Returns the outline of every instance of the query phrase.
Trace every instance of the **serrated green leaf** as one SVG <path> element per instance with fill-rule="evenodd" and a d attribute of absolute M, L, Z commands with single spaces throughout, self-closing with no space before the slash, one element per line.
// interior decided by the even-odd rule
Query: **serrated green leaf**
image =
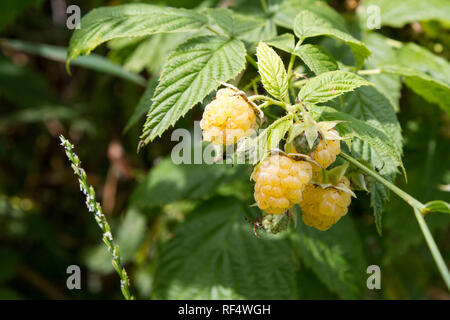
<path fill-rule="evenodd" d="M 361 240 L 355 229 L 351 218 L 347 215 L 331 228 L 325 232 L 317 230 L 304 224 L 301 218 L 298 219 L 297 230 L 297 235 L 298 241 L 294 242 L 298 245 L 302 262 L 309 266 L 328 288 L 343 299 L 353 299 L 362 298 L 366 284 L 365 277 L 366 276 L 364 267 L 367 265 L 365 261 Z"/>
<path fill-rule="evenodd" d="M 285 33 L 276 37 L 266 41 L 266 43 L 272 46 L 292 54 L 294 52 L 295 44 L 295 38 L 293 34 L 289 33 Z"/>
<path fill-rule="evenodd" d="M 445 21 L 449 21 L 450 2 L 446 0 L 430 0 L 426 1 L 420 0 L 404 0 L 400 1 L 384 0 L 364 0 L 362 4 L 366 9 L 370 6 L 377 6 L 381 15 L 381 25 L 396 27 L 401 27 L 408 23 L 419 21 L 435 19 Z M 367 14 L 365 14 L 363 18 L 367 19 Z"/>
<path fill-rule="evenodd" d="M 88 57 L 79 57 L 72 62 L 71 64 L 108 74 L 133 82 L 142 86 L 145 86 L 146 82 L 145 78 L 133 72 L 126 70 L 121 66 L 111 62 L 103 56 L 93 54 Z M 1 43 L 14 49 L 38 55 L 51 60 L 62 62 L 64 62 L 66 58 L 67 52 L 66 48 L 57 46 L 27 42 L 19 40 L 7 39 L 3 39 Z"/>
<path fill-rule="evenodd" d="M 299 100 L 304 102 L 313 104 L 322 103 L 333 99 L 341 95 L 346 92 L 351 91 L 361 86 L 371 85 L 371 83 L 359 76 L 353 73 L 337 70 L 339 71 L 332 71 L 321 74 L 309 80 L 301 89 L 298 95 Z"/>
<path fill-rule="evenodd" d="M 450 86 L 450 81 L 448 76 L 450 73 L 450 63 L 443 58 L 436 55 L 424 48 L 414 43 L 409 43 L 402 46 L 397 53 L 397 62 L 406 67 L 411 68 L 426 74 L 435 79 Z"/>
<path fill-rule="evenodd" d="M 366 69 L 377 69 L 380 65 L 388 63 L 393 65 L 397 60 L 397 51 L 389 44 L 392 40 L 377 33 L 368 33 L 363 36 L 362 40 L 372 53 L 366 61 L 364 65 Z M 374 84 L 378 91 L 380 92 L 389 100 L 395 111 L 399 112 L 399 105 L 400 93 L 402 84 L 399 76 L 394 74 L 378 74 L 376 75 L 369 75 L 366 77 L 370 82 Z"/>
<path fill-rule="evenodd" d="M 390 166 L 395 168 L 400 167 L 404 170 L 401 158 L 401 154 L 398 149 L 398 148 L 388 135 L 386 135 L 383 131 L 364 121 L 357 119 L 350 115 L 329 107 L 310 106 L 310 109 L 313 113 L 316 119 L 328 121 L 339 120 L 344 122 L 337 125 L 337 128 L 341 136 L 349 138 L 359 138 L 352 142 L 352 149 L 358 150 L 365 155 L 361 157 L 367 159 L 371 159 L 371 157 L 379 157 L 377 161 L 383 165 Z M 362 143 L 362 146 L 358 146 L 358 143 Z M 377 154 L 372 154 L 375 150 Z M 372 153 L 368 155 L 364 154 L 372 152 Z"/>
<path fill-rule="evenodd" d="M 242 204 L 236 198 L 224 198 L 207 202 L 176 229 L 174 238 L 163 248 L 157 267 L 154 282 L 153 298 L 161 299 L 297 299 L 296 278 L 296 264 L 289 243 L 286 239 L 267 234 L 263 234 L 263 240 L 256 238 L 252 231 L 251 225 L 245 222 L 243 216 L 248 216 L 250 210 L 256 217 L 257 211 Z"/>
<path fill-rule="evenodd" d="M 227 34 L 232 35 L 234 34 L 234 24 L 233 13 L 231 10 L 224 8 L 209 8 L 205 10 L 209 17 L 210 16 L 212 21 L 224 32 Z"/>
<path fill-rule="evenodd" d="M 151 100 L 153 96 L 155 90 L 158 83 L 158 77 L 152 77 L 148 82 L 146 89 L 139 101 L 128 121 L 123 131 L 126 132 L 139 121 L 141 117 L 143 117 L 150 107 L 147 106 L 151 105 Z"/>
<path fill-rule="evenodd" d="M 260 42 L 257 48 L 258 70 L 261 76 L 261 80 L 267 92 L 274 97 L 282 101 L 287 97 L 288 93 L 288 85 L 287 74 L 283 62 L 276 52 L 271 48 L 263 42 Z"/>
<path fill-rule="evenodd" d="M 250 154 L 250 163 L 255 164 L 257 163 L 266 156 L 268 151 L 279 148 L 279 143 L 285 136 L 292 124 L 292 116 L 288 115 L 275 121 L 269 126 L 265 129 L 257 136 L 249 139 L 243 143 L 243 145 L 239 146 L 237 152 L 239 153 L 244 152 L 242 153 L 249 152 Z"/>
<path fill-rule="evenodd" d="M 99 45 L 107 41 L 118 38 L 143 36 L 157 33 L 178 32 L 183 32 L 197 30 L 203 27 L 208 21 L 206 17 L 199 13 L 191 10 L 159 7 L 147 4 L 127 4 L 118 6 L 97 8 L 88 13 L 81 21 L 81 28 L 74 32 L 70 41 L 67 58 L 68 62 L 82 54 L 88 54 Z"/>
<path fill-rule="evenodd" d="M 296 55 L 301 58 L 306 65 L 317 75 L 329 71 L 339 70 L 338 64 L 332 55 L 322 47 L 317 45 L 307 44 L 302 45 L 296 49 L 295 44 L 295 40 L 294 35 L 287 33 L 271 39 L 266 42 L 270 45 L 287 52 Z"/>
<path fill-rule="evenodd" d="M 145 37 L 139 44 L 126 47 L 121 50 L 113 51 L 108 55 L 114 57 L 122 54 L 126 55 L 122 62 L 125 69 L 136 72 L 140 72 L 145 69 L 151 74 L 159 73 L 169 53 L 188 38 L 190 34 L 182 33 L 184 34 L 173 33 L 168 34 L 157 34 Z M 122 40 L 123 38 L 118 39 Z"/>
<path fill-rule="evenodd" d="M 246 15 L 235 13 L 233 14 L 234 24 L 234 36 L 244 41 L 251 42 L 256 42 L 272 38 L 276 36 L 277 32 L 276 26 L 272 19 L 268 19 L 260 16 Z"/>
<path fill-rule="evenodd" d="M 403 76 L 405 84 L 416 93 L 432 103 L 438 104 L 442 109 L 448 113 L 450 113 L 450 86 L 431 77 L 419 71 L 406 67 L 398 65 L 386 65 L 381 68 L 382 72 L 397 74 Z"/>
<path fill-rule="evenodd" d="M 425 209 L 429 212 L 435 212 L 450 213 L 450 204 L 444 201 L 440 200 L 436 200 L 428 202 L 425 205 Z"/>
<path fill-rule="evenodd" d="M 396 148 L 398 153 L 402 155 L 402 150 L 403 140 L 401 132 L 401 128 L 393 108 L 389 100 L 374 87 L 363 87 L 357 91 L 344 94 L 342 111 L 377 128 L 385 133 L 390 139 Z M 366 142 L 358 141 L 356 137 L 352 143 L 351 151 L 354 155 L 367 161 L 375 168 L 379 169 L 381 174 L 387 179 L 390 180 L 389 176 L 394 176 L 397 171 L 397 166 L 390 161 L 386 161 L 384 157 L 380 157 L 377 151 Z M 374 211 L 376 228 L 380 235 L 382 231 L 382 215 L 385 205 L 389 199 L 389 193 L 385 186 L 377 182 L 370 187 L 370 204 Z"/>
<path fill-rule="evenodd" d="M 376 182 L 369 188 L 370 194 L 370 205 L 374 211 L 374 218 L 377 231 L 380 236 L 382 235 L 382 219 L 384 208 L 389 200 L 389 191 L 382 183 Z"/>
<path fill-rule="evenodd" d="M 196 104 L 200 102 L 212 91 L 218 88 L 220 81 L 225 82 L 237 76 L 240 71 L 245 68 L 245 58 L 246 52 L 244 44 L 238 40 L 215 36 L 200 36 L 189 40 L 181 45 L 169 56 L 162 73 L 154 95 L 141 138 L 146 143 L 152 141 L 170 127 L 174 125 L 177 120 L 184 115 Z"/>
<path fill-rule="evenodd" d="M 325 36 L 329 36 L 345 42 L 350 48 L 354 54 L 358 69 L 362 66 L 364 61 L 370 54 L 370 50 L 361 42 L 349 34 L 333 27 L 331 24 L 312 12 L 307 10 L 304 10 L 297 14 L 294 23 L 294 33 L 302 40 L 310 37 Z"/>
<path fill-rule="evenodd" d="M 297 14 L 299 12 L 306 9 L 312 12 L 318 16 L 322 19 L 326 21 L 334 27 L 342 31 L 347 31 L 346 23 L 342 16 L 336 11 L 324 2 L 319 0 L 284 0 L 280 5 L 275 11 L 274 20 L 277 24 L 281 26 L 289 29 L 293 29 L 294 21 Z"/>
<path fill-rule="evenodd" d="M 172 202 L 183 200 L 192 200 L 206 198 L 212 195 L 221 185 L 238 177 L 246 174 L 247 166 L 243 165 L 234 166 L 230 165 L 220 164 L 209 165 L 205 164 L 174 164 L 172 159 L 169 157 L 162 161 L 150 171 L 143 182 L 136 188 L 131 197 L 129 203 L 129 207 L 147 208 L 152 208 L 168 204 Z"/>
<path fill-rule="evenodd" d="M 331 54 L 322 47 L 317 45 L 305 44 L 294 50 L 294 54 L 300 57 L 307 66 L 317 75 L 330 71 L 334 71 L 339 69 L 338 65 L 335 59 L 331 55 Z"/>
<path fill-rule="evenodd" d="M 403 140 L 401 132 L 401 128 L 396 115 L 388 99 L 374 87 L 362 87 L 359 90 L 345 94 L 343 98 L 343 104 L 342 111 L 349 114 L 358 119 L 370 124 L 384 132 L 388 136 L 389 136 L 400 153 L 402 153 L 402 148 Z"/>

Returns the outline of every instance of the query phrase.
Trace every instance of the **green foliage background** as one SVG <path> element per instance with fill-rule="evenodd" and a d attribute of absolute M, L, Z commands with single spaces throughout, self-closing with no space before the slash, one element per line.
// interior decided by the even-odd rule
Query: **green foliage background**
<path fill-rule="evenodd" d="M 185 39 L 178 34 L 144 34 L 140 37 L 115 39 L 100 47 L 88 57 L 79 57 L 71 63 L 72 77 L 66 73 L 64 59 L 71 34 L 49 1 L 23 1 L 1 0 L 0 8 L 0 299 L 97 299 L 120 298 L 118 282 L 92 216 L 85 208 L 81 194 L 59 146 L 58 134 L 63 133 L 72 141 L 97 192 L 111 206 L 105 213 L 112 226 L 137 297 L 165 299 L 193 298 L 218 299 L 450 299 L 409 206 L 394 195 L 386 202 L 384 189 L 371 190 L 379 196 L 371 197 L 360 191 L 348 215 L 327 232 L 319 232 L 303 225 L 300 218 L 295 230 L 276 236 L 264 234 L 262 240 L 256 238 L 242 216 L 256 218 L 258 211 L 249 206 L 252 202 L 251 168 L 247 166 L 174 165 L 168 156 L 174 144 L 163 127 L 151 134 L 162 136 L 135 153 L 152 94 L 171 95 L 170 88 L 156 88 L 158 77 L 169 79 L 173 74 L 161 72 L 164 62 L 180 59 L 181 53 L 168 54 Z M 394 62 L 418 70 L 448 86 L 448 61 L 450 57 L 449 10 L 446 0 L 364 1 L 365 6 L 375 3 L 381 6 L 383 27 L 375 34 L 366 31 L 350 1 L 285 0 L 277 12 L 266 18 L 258 1 L 234 0 L 233 7 L 239 14 L 232 30 L 228 30 L 227 13 L 215 11 L 217 26 L 247 41 L 270 40 L 277 34 L 283 34 L 301 10 L 308 9 L 321 19 L 331 20 L 338 30 L 348 30 L 355 37 L 349 40 L 336 30 L 306 30 L 311 33 L 332 36 L 315 38 L 297 52 L 288 46 L 290 39 L 267 41 L 272 47 L 296 53 L 315 74 L 337 69 L 339 61 L 350 65 L 366 53 L 342 44 L 339 39 L 356 46 L 361 40 L 373 53 L 365 63 L 366 70 Z M 403 163 L 408 174 L 408 183 L 398 176 L 396 184 L 423 202 L 436 199 L 450 200 L 449 192 L 441 186 L 450 186 L 450 125 L 448 96 L 428 85 L 430 80 L 398 67 L 381 76 L 367 76 L 378 88 L 359 88 L 356 94 L 342 96 L 343 111 L 388 133 L 395 143 L 403 144 Z M 426 218 L 446 262 L 450 261 L 450 220 L 448 215 L 432 212 Z M 201 119 L 202 107 L 199 103 L 191 110 L 180 102 L 177 112 L 187 115 L 176 122 L 174 117 L 165 122 L 192 131 L 192 121 Z M 73 263 L 82 267 L 82 290 L 66 290 L 66 268 Z M 382 290 L 366 290 L 366 267 L 372 264 L 380 265 L 382 272 Z M 141 1 L 187 8 L 212 7 L 219 1 Z M 77 2 L 84 14 L 97 7 L 121 4 L 128 1 L 83 0 Z M 227 56 L 244 49 L 241 40 L 221 40 L 217 43 Z M 385 176 L 391 176 L 398 164 L 380 160 L 378 168 Z M 411 43 L 394 53 L 384 37 Z M 304 59 L 312 52 L 321 56 L 324 64 L 314 65 Z M 220 56 L 205 72 L 213 72 L 224 58 Z M 351 151 L 363 154 L 365 145 L 361 142 Z M 257 75 L 254 69 L 242 79 L 241 83 Z M 245 61 L 240 61 L 233 75 L 241 70 Z M 405 86 L 401 84 L 398 74 L 405 74 Z M 191 22 L 183 20 L 183 28 L 190 29 Z M 205 34 L 195 45 L 204 46 Z M 205 97 L 213 88 L 201 88 Z M 301 36 L 305 30 L 295 29 L 296 36 Z M 418 45 L 441 57 L 437 59 Z M 162 100 L 156 114 L 165 108 Z M 149 123 L 152 129 L 161 123 Z M 116 195 L 109 196 L 116 185 Z"/>

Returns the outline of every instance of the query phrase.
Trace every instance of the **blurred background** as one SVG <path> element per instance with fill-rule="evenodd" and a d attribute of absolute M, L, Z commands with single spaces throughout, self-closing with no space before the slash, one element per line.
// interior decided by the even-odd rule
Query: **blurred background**
<path fill-rule="evenodd" d="M 178 36 L 158 35 L 141 39 L 114 41 L 97 49 L 88 59 L 79 59 L 71 65 L 72 76 L 68 75 L 64 66 L 65 51 L 72 33 L 66 26 L 66 7 L 71 4 L 79 5 L 83 15 L 95 7 L 121 4 L 132 1 L 81 0 L 1 0 L 0 8 L 0 299 L 121 299 L 117 276 L 113 271 L 108 254 L 101 242 L 101 234 L 92 216 L 86 209 L 82 195 L 57 138 L 61 132 L 73 142 L 91 183 L 95 187 L 119 244 L 137 296 L 143 299 L 151 296 L 156 261 L 164 244 L 171 238 L 174 228 L 206 201 L 215 201 L 219 198 L 236 197 L 250 203 L 252 190 L 248 178 L 249 170 L 245 166 L 237 170 L 202 168 L 180 168 L 165 159 L 174 144 L 167 133 L 137 154 L 136 149 L 146 109 L 141 105 L 150 97 L 167 53 L 183 39 Z M 383 268 L 382 290 L 364 293 L 364 299 L 450 299 L 444 286 L 409 207 L 393 195 L 384 215 L 384 232 L 382 238 L 376 233 L 368 196 L 362 193 L 352 205 L 352 215 L 363 243 L 366 260 Z M 422 201 L 435 199 L 450 200 L 450 118 L 437 106 L 428 103 L 403 86 L 399 107 L 399 117 L 405 141 L 404 163 L 408 174 L 408 185 L 400 176 L 397 184 Z M 432 20 L 408 24 L 401 28 L 383 27 L 382 32 L 393 39 L 415 42 L 448 60 L 450 43 L 449 22 Z M 450 220 L 438 214 L 426 218 L 446 261 L 450 260 Z M 301 298 L 338 298 L 324 287 L 311 271 L 304 274 L 313 289 L 299 292 Z M 82 272 L 82 290 L 68 290 L 66 286 L 66 267 L 73 264 L 80 265 Z M 329 5 L 343 14 L 352 27 L 358 1 L 328 1 Z M 175 0 L 141 1 L 188 8 L 214 5 L 220 1 Z M 201 106 L 194 109 L 176 125 L 192 130 L 192 121 L 201 119 Z M 258 8 L 258 1 L 229 0 L 231 4 L 241 8 Z"/>

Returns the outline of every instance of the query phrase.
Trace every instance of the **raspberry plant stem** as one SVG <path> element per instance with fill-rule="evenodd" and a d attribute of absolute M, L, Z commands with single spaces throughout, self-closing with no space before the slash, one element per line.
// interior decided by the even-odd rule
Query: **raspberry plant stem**
<path fill-rule="evenodd" d="M 384 185 L 396 194 L 406 202 L 413 208 L 417 221 L 437 266 L 448 289 L 450 292 L 450 274 L 448 269 L 439 250 L 429 229 L 423 216 L 425 212 L 425 205 L 408 194 L 384 178 L 376 172 L 361 163 L 349 155 L 341 152 L 340 156 L 352 164 Z"/>
<path fill-rule="evenodd" d="M 121 290 L 123 295 L 126 300 L 135 300 L 134 296 L 131 295 L 129 285 L 129 279 L 125 268 L 121 266 L 119 247 L 114 242 L 110 227 L 102 211 L 101 205 L 96 200 L 96 195 L 93 187 L 89 185 L 86 173 L 84 169 L 80 167 L 81 162 L 79 158 L 73 150 L 74 147 L 64 136 L 60 135 L 61 146 L 63 146 L 67 157 L 71 163 L 71 166 L 75 174 L 78 178 L 80 189 L 86 196 L 86 205 L 89 211 L 94 213 L 95 220 L 103 233 L 103 241 L 107 247 L 112 256 L 112 264 L 115 270 L 118 274 L 121 280 Z"/>
<path fill-rule="evenodd" d="M 450 274 L 446 264 L 439 250 L 429 229 L 423 216 L 419 210 L 415 208 L 413 208 L 416 218 L 423 234 L 429 248 L 437 266 L 450 292 Z"/>
<path fill-rule="evenodd" d="M 283 107 L 285 110 L 286 108 L 286 103 L 282 102 L 283 101 L 276 100 L 266 96 L 262 95 L 254 95 L 248 98 L 248 99 L 253 102 L 253 101 L 258 100 L 263 100 L 268 102 L 273 105 L 277 105 Z"/>

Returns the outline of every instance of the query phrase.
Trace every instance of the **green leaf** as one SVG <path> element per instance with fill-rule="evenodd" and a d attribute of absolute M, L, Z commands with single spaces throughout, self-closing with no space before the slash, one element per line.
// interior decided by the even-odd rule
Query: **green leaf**
<path fill-rule="evenodd" d="M 170 52 L 172 51 L 180 44 L 190 37 L 190 33 L 168 33 L 166 34 L 156 34 L 144 37 L 136 43 L 131 41 L 124 41 L 127 40 L 132 40 L 136 38 L 119 38 L 111 41 L 107 44 L 113 50 L 109 52 L 108 56 L 110 59 L 123 65 L 124 69 L 136 72 L 140 72 L 145 69 L 152 74 L 159 74 L 166 59 Z"/>
<path fill-rule="evenodd" d="M 207 18 L 201 14 L 191 10 L 161 7 L 145 4 L 126 4 L 118 6 L 97 8 L 88 13 L 81 21 L 81 28 L 76 30 L 73 34 L 70 43 L 67 56 L 67 61 L 69 62 L 82 54 L 88 54 L 99 45 L 110 40 L 118 38 L 143 36 L 157 33 L 182 32 L 197 30 L 203 27 L 207 22 Z"/>
<path fill-rule="evenodd" d="M 335 59 L 331 55 L 331 54 L 322 47 L 317 45 L 305 44 L 294 50 L 294 54 L 300 57 L 307 66 L 317 75 L 330 71 L 334 71 L 339 69 L 338 65 Z"/>
<path fill-rule="evenodd" d="M 295 44 L 295 38 L 293 34 L 289 33 L 285 33 L 276 37 L 266 41 L 266 43 L 272 46 L 292 54 L 294 52 Z"/>
<path fill-rule="evenodd" d="M 338 120 L 344 122 L 337 125 L 337 128 L 341 136 L 348 138 L 358 138 L 357 140 L 352 142 L 352 147 L 356 150 L 360 150 L 362 158 L 379 157 L 379 162 L 387 166 L 400 167 L 404 170 L 401 158 L 401 154 L 398 149 L 398 148 L 388 135 L 373 125 L 364 121 L 357 119 L 350 115 L 336 110 L 334 108 L 318 106 L 310 106 L 310 110 L 313 112 L 315 120 L 331 121 Z M 363 143 L 363 146 L 357 146 L 358 143 Z M 373 152 L 367 156 L 366 153 Z M 376 154 L 372 154 L 375 149 Z"/>
<path fill-rule="evenodd" d="M 364 291 L 366 283 L 365 279 L 366 275 L 365 270 L 366 262 L 364 257 L 361 239 L 356 231 L 351 218 L 347 215 L 328 230 L 324 232 L 305 225 L 300 217 L 298 220 L 296 239 L 296 243 L 299 249 L 302 262 L 309 266 L 329 289 L 338 295 L 341 299 L 356 299 L 364 297 Z"/>
<path fill-rule="evenodd" d="M 225 34 L 247 42 L 256 42 L 272 38 L 277 34 L 276 26 L 272 19 L 260 16 L 237 13 L 225 8 L 212 8 L 206 10 L 212 20 Z"/>
<path fill-rule="evenodd" d="M 387 63 L 392 64 L 397 61 L 397 50 L 391 46 L 391 39 L 385 37 L 377 33 L 368 33 L 363 36 L 362 40 L 370 50 L 372 54 L 366 61 L 364 65 L 366 69 L 377 69 L 379 66 Z M 389 100 L 395 111 L 399 112 L 399 106 L 400 92 L 402 84 L 399 76 L 394 74 L 378 74 L 376 75 L 369 75 L 366 77 L 370 82 L 374 84 L 378 91 L 384 95 Z"/>
<path fill-rule="evenodd" d="M 341 95 L 346 92 L 351 91 L 361 86 L 371 85 L 367 80 L 353 73 L 337 70 L 339 71 L 332 71 L 321 74 L 309 80 L 300 90 L 298 97 L 301 101 L 314 104 L 321 103 L 331 100 Z"/>
<path fill-rule="evenodd" d="M 388 136 L 394 145 L 398 153 L 402 155 L 402 150 L 403 140 L 401 132 L 401 128 L 393 108 L 389 100 L 374 87 L 364 87 L 354 92 L 347 93 L 343 98 L 343 106 L 342 111 L 380 130 Z M 351 151 L 354 155 L 367 161 L 375 168 L 380 169 L 380 172 L 386 179 L 391 180 L 388 176 L 394 176 L 397 171 L 397 166 L 391 161 L 386 161 L 384 157 L 380 156 L 377 151 L 366 142 L 359 140 L 356 137 L 352 143 Z M 370 204 L 374 211 L 375 221 L 377 229 L 380 235 L 382 231 L 382 215 L 385 205 L 389 199 L 389 193 L 385 186 L 377 182 L 370 187 Z"/>
<path fill-rule="evenodd" d="M 397 74 L 403 76 L 406 85 L 417 94 L 421 96 L 429 102 L 437 104 L 446 112 L 450 114 L 450 86 L 431 77 L 426 74 L 407 67 L 396 65 L 386 65 L 381 68 L 382 72 Z"/>
<path fill-rule="evenodd" d="M 339 69 L 338 65 L 335 59 L 331 56 L 329 52 L 322 47 L 317 45 L 305 44 L 297 48 L 295 46 L 295 39 L 292 34 L 286 33 L 267 41 L 268 44 L 289 53 L 294 54 L 301 58 L 306 65 L 317 75 L 329 71 L 333 71 Z"/>
<path fill-rule="evenodd" d="M 126 70 L 121 66 L 113 63 L 102 56 L 93 54 L 88 57 L 79 57 L 72 62 L 72 64 L 78 66 L 90 69 L 115 76 L 133 82 L 142 86 L 145 86 L 146 82 L 145 78 L 133 72 Z M 17 40 L 8 39 L 6 40 L 2 40 L 1 43 L 14 49 L 38 55 L 48 59 L 61 62 L 65 61 L 67 54 L 66 48 L 62 47 L 33 43 Z"/>
<path fill-rule="evenodd" d="M 152 104 L 148 113 L 141 138 L 146 144 L 162 134 L 165 130 L 174 125 L 177 120 L 184 115 L 196 104 L 202 101 L 208 94 L 219 86 L 219 81 L 225 82 L 236 77 L 245 66 L 245 59 L 246 51 L 244 45 L 241 41 L 215 36 L 200 36 L 189 40 L 181 45 L 169 56 L 152 99 Z"/>
<path fill-rule="evenodd" d="M 384 185 L 376 181 L 369 189 L 370 193 L 370 205 L 374 211 L 374 218 L 377 231 L 380 236 L 382 235 L 382 218 L 385 206 L 388 202 L 390 198 L 389 191 Z"/>
<path fill-rule="evenodd" d="M 149 81 L 147 85 L 146 89 L 144 93 L 140 99 L 137 106 L 136 106 L 123 131 L 125 133 L 139 121 L 141 117 L 143 117 L 148 110 L 151 105 L 151 101 L 159 79 L 158 77 L 152 77 Z"/>
<path fill-rule="evenodd" d="M 440 200 L 434 200 L 436 201 L 431 201 L 426 203 L 425 206 L 426 211 L 431 212 L 435 212 L 450 213 L 450 204 L 444 201 Z"/>
<path fill-rule="evenodd" d="M 246 223 L 243 217 L 249 215 L 251 210 L 256 217 L 257 211 L 242 204 L 235 198 L 215 199 L 206 203 L 178 227 L 172 240 L 163 247 L 154 278 L 153 299 L 297 299 L 296 278 L 296 264 L 288 241 L 282 237 L 264 234 L 263 240 L 256 238 L 252 231 L 250 224 Z"/>
<path fill-rule="evenodd" d="M 246 15 L 236 13 L 235 12 L 233 16 L 234 20 L 234 36 L 244 41 L 249 42 L 258 42 L 264 40 L 271 39 L 277 35 L 277 29 L 275 24 L 273 20 L 259 16 Z"/>
<path fill-rule="evenodd" d="M 365 59 L 370 55 L 370 51 L 364 44 L 347 33 L 333 27 L 331 24 L 312 12 L 307 10 L 304 10 L 297 14 L 294 24 L 294 32 L 300 39 L 302 41 L 307 38 L 321 36 L 329 36 L 341 40 L 347 44 L 353 52 L 358 68 L 362 66 Z"/>
<path fill-rule="evenodd" d="M 247 166 L 243 165 L 236 166 L 221 164 L 208 165 L 204 164 L 184 164 L 176 165 L 169 156 L 162 161 L 150 171 L 143 182 L 136 188 L 131 197 L 129 203 L 130 207 L 146 208 L 146 209 L 164 205 L 177 201 L 184 200 L 192 200 L 210 197 L 221 186 L 237 177 L 246 176 Z"/>
<path fill-rule="evenodd" d="M 227 34 L 232 35 L 234 34 L 234 24 L 233 13 L 231 10 L 224 8 L 209 8 L 206 11 L 209 17 L 210 16 L 212 20 L 221 30 Z"/>
<path fill-rule="evenodd" d="M 260 42 L 257 48 L 258 70 L 261 76 L 261 80 L 267 92 L 274 97 L 282 101 L 287 97 L 288 93 L 288 85 L 287 74 L 283 62 L 274 50 L 267 45 L 263 42 Z"/>
<path fill-rule="evenodd" d="M 346 23 L 343 17 L 336 11 L 329 6 L 325 2 L 318 0 L 284 0 L 280 5 L 274 12 L 274 20 L 277 24 L 281 26 L 289 29 L 293 29 L 295 18 L 298 12 L 306 9 L 311 12 L 318 16 L 322 19 L 326 21 L 334 27 L 342 31 L 347 31 Z"/>
<path fill-rule="evenodd" d="M 356 118 L 372 125 L 382 131 L 388 136 L 389 136 L 399 152 L 402 153 L 403 137 L 402 139 L 401 128 L 397 116 L 388 99 L 374 87 L 363 87 L 358 90 L 344 95 L 342 111 L 351 115 Z"/>
<path fill-rule="evenodd" d="M 279 143 L 285 136 L 292 124 L 292 115 L 287 115 L 275 121 L 269 126 L 265 129 L 257 136 L 253 138 L 249 138 L 243 141 L 238 147 L 237 153 L 249 153 L 250 163 L 255 164 L 257 163 L 266 156 L 268 151 L 279 148 Z"/>
<path fill-rule="evenodd" d="M 397 55 L 397 61 L 404 66 L 414 69 L 420 72 L 424 73 L 437 80 L 450 86 L 450 81 L 448 76 L 450 73 L 450 63 L 443 58 L 436 55 L 424 48 L 416 44 L 412 43 L 408 43 L 399 49 Z"/>
<path fill-rule="evenodd" d="M 396 27 L 401 27 L 408 23 L 419 21 L 435 19 L 445 21 L 449 21 L 450 2 L 446 0 L 429 0 L 425 1 L 421 0 L 404 0 L 400 1 L 384 0 L 364 0 L 363 5 L 366 9 L 372 5 L 377 6 L 381 15 L 381 25 Z M 367 13 L 364 18 L 367 19 Z"/>

